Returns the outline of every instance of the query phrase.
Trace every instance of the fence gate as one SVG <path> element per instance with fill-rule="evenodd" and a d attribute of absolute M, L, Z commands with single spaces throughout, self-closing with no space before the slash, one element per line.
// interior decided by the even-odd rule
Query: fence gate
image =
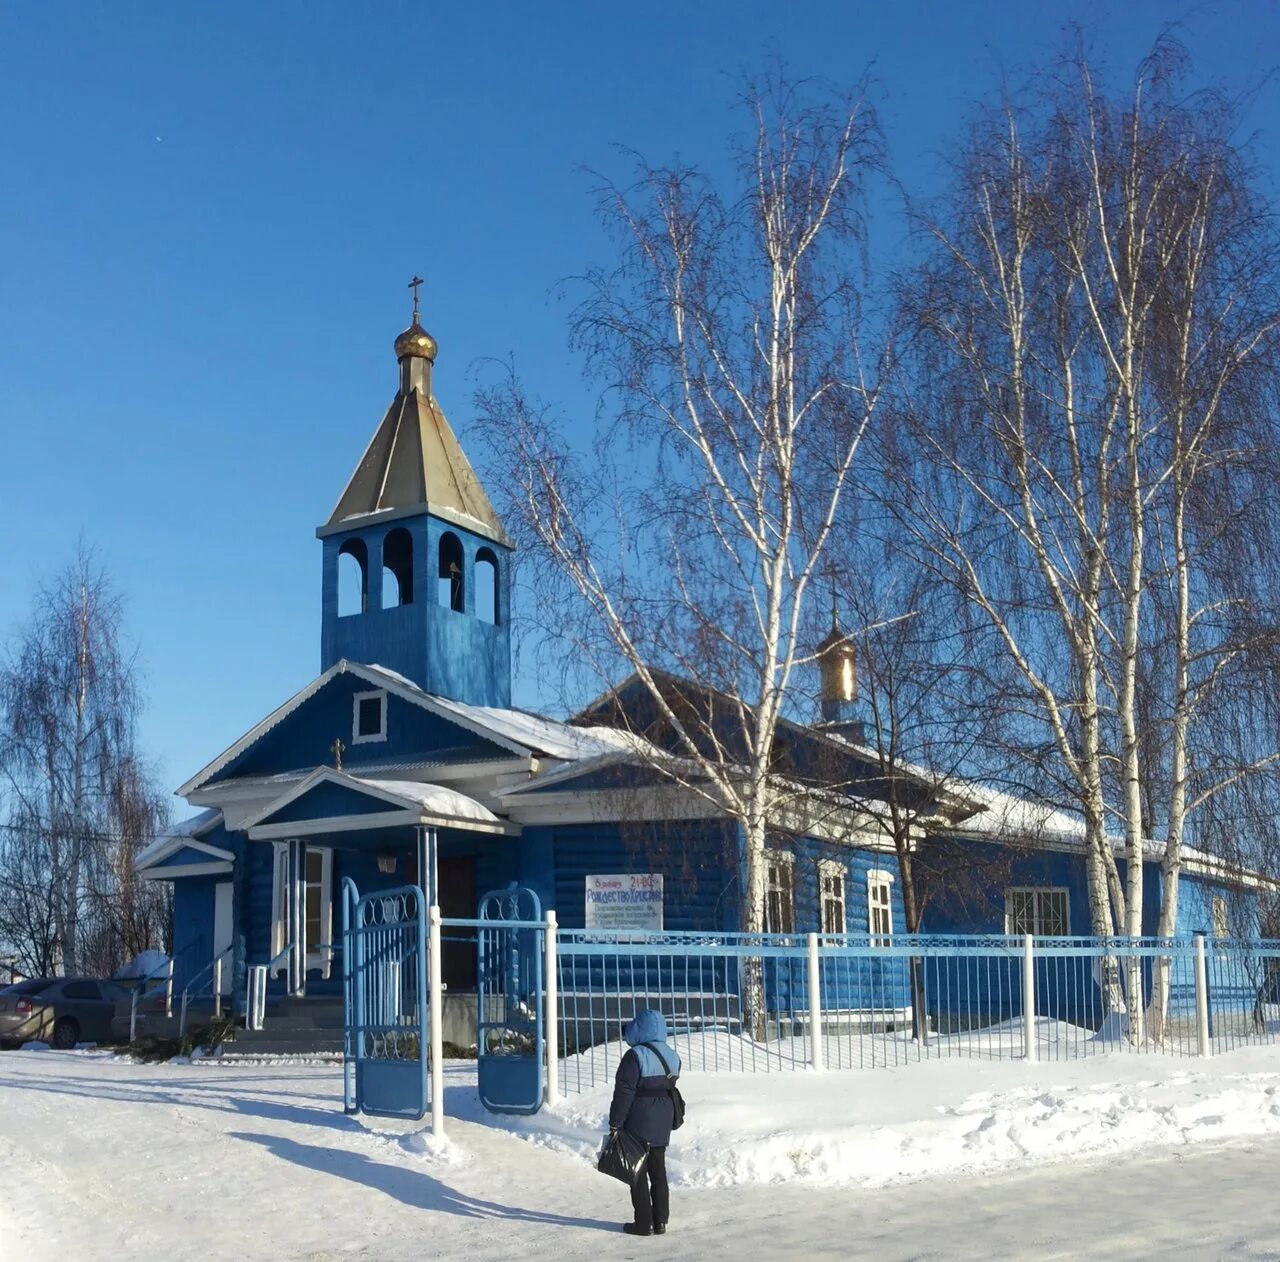
<path fill-rule="evenodd" d="M 543 1103 L 543 963 L 546 931 L 537 894 L 530 890 L 514 888 L 485 895 L 480 901 L 477 940 L 477 1022 L 478 1084 L 481 1101 L 491 1112 L 521 1114 L 537 1112 Z"/>
<path fill-rule="evenodd" d="M 428 1029 L 426 911 L 423 892 L 416 884 L 359 896 L 356 885 L 347 877 L 343 882 L 344 1037 L 344 1103 L 346 1111 L 418 1119 L 427 1109 Z"/>

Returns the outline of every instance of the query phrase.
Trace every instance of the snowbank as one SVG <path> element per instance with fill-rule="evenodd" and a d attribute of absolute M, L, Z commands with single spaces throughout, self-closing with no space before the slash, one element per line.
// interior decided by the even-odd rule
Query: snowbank
<path fill-rule="evenodd" d="M 674 1185 L 699 1188 L 795 1182 L 813 1185 L 875 1187 L 921 1179 L 1094 1158 L 1280 1134 L 1280 1050 L 1259 1047 L 1207 1062 L 1111 1057 L 1043 1067 L 979 1062 L 929 1063 L 856 1073 L 687 1074 L 681 1085 L 688 1104 L 688 1123 L 674 1138 L 667 1164 Z M 603 1085 L 529 1118 L 488 1119 L 477 1104 L 468 1119 L 503 1126 L 531 1143 L 593 1162 L 604 1130 L 610 1093 Z"/>

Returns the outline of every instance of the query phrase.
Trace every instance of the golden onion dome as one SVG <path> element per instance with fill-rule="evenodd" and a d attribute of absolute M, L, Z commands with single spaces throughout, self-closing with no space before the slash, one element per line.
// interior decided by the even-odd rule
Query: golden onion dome
<path fill-rule="evenodd" d="M 395 352 L 398 360 L 409 358 L 421 358 L 433 363 L 437 353 L 437 343 L 434 337 L 424 330 L 415 318 L 412 324 L 395 339 Z"/>

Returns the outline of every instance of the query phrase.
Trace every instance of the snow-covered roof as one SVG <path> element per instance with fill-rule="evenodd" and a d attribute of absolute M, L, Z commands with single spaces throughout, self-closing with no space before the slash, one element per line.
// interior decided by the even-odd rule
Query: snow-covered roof
<path fill-rule="evenodd" d="M 517 709 L 472 705 L 434 696 L 432 700 L 441 708 L 539 754 L 561 760 L 574 760 L 626 749 L 635 749 L 641 739 L 623 731 L 601 727 L 577 727 L 564 722 Z"/>
<path fill-rule="evenodd" d="M 1081 815 L 1019 797 L 979 784 L 971 784 L 969 790 L 985 802 L 985 809 L 965 821 L 958 830 L 966 834 L 1001 839 L 1014 837 L 1061 848 L 1075 848 L 1085 845 L 1085 825 Z M 1182 860 L 1188 864 L 1220 867 L 1223 862 L 1207 852 L 1184 844 L 1181 848 Z M 1143 841 L 1143 856 L 1152 859 L 1161 858 L 1165 853 L 1166 841 L 1146 837 Z M 1119 853 L 1124 851 L 1127 842 L 1121 834 L 1110 834 L 1108 840 L 1112 849 Z"/>
<path fill-rule="evenodd" d="M 335 785 L 365 797 L 386 808 L 352 816 L 331 804 L 315 817 L 307 817 L 308 834 L 389 826 L 425 824 L 506 833 L 513 827 L 470 796 L 445 786 L 415 781 L 361 777 L 329 767 L 319 767 L 265 806 L 244 824 L 253 840 L 273 840 L 298 827 L 296 813 L 283 820 L 274 818 L 324 784 Z"/>
<path fill-rule="evenodd" d="M 425 814 L 443 818 L 462 819 L 501 825 L 499 817 L 473 798 L 444 786 L 414 781 L 372 779 L 354 776 L 350 779 L 369 787 L 417 804 Z"/>
<path fill-rule="evenodd" d="M 159 860 L 176 851 L 184 841 L 201 837 L 213 829 L 221 819 L 222 813 L 217 807 L 201 811 L 175 825 L 166 832 L 153 838 L 136 856 L 135 863 L 136 867 L 143 867 Z"/>

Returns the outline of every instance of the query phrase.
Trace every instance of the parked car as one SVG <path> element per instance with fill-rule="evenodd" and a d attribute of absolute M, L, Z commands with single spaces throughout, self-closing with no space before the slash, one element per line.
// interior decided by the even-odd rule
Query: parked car
<path fill-rule="evenodd" d="M 0 990 L 0 1046 L 16 1046 L 32 1040 L 46 1041 L 58 1048 L 70 1048 L 82 1041 L 109 1041 L 112 1036 L 112 1020 L 117 1000 L 127 995 L 125 989 L 115 982 L 79 977 L 28 979 Z"/>

